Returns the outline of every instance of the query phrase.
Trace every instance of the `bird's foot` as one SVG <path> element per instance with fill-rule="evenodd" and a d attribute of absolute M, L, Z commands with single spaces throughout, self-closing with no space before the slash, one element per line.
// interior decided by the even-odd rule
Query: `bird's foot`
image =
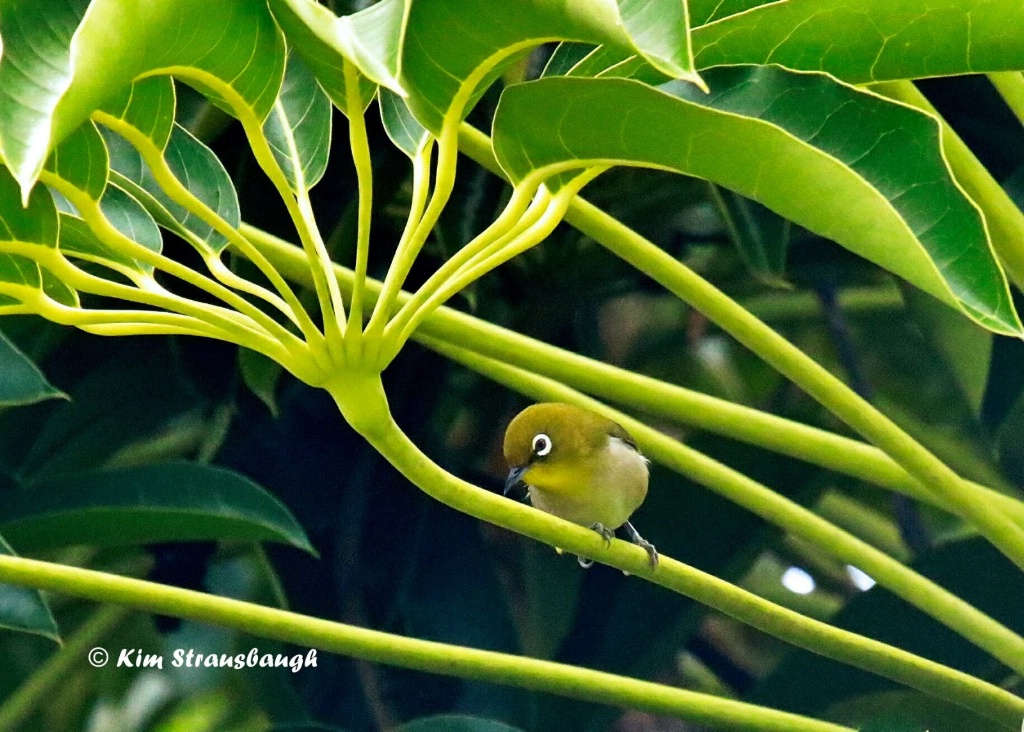
<path fill-rule="evenodd" d="M 611 542 L 614 537 L 614 531 L 606 527 L 600 523 L 595 523 L 590 526 L 590 528 L 600 534 L 604 541 L 606 546 L 611 546 Z"/>
<path fill-rule="evenodd" d="M 588 569 L 594 564 L 594 560 L 578 556 L 577 555 L 577 560 L 581 568 Z"/>
<path fill-rule="evenodd" d="M 638 545 L 647 552 L 651 566 L 658 567 L 659 556 L 657 551 L 653 544 L 642 538 L 628 520 L 622 525 L 626 531 L 631 542 Z"/>

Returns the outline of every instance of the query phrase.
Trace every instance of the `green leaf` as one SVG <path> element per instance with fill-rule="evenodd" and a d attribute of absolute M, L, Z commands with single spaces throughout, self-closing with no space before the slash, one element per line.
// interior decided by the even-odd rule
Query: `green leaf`
<path fill-rule="evenodd" d="M 284 41 L 265 5 L 244 0 L 156 0 L 140 4 L 132 0 L 93 0 L 84 14 L 85 3 L 65 1 L 40 5 L 32 0 L 7 0 L 2 33 L 5 45 L 0 80 L 8 96 L 0 101 L 6 113 L 0 117 L 0 133 L 5 157 L 25 192 L 31 187 L 51 149 L 81 125 L 95 110 L 122 101 L 135 79 L 148 74 L 174 73 L 238 115 L 261 123 L 276 99 L 285 64 Z"/>
<path fill-rule="evenodd" d="M 59 629 L 49 607 L 39 591 L 7 584 L 0 584 L 0 628 L 35 634 L 60 643 Z M 4 538 L 0 536 L 0 554 L 14 556 L 15 552 Z"/>
<path fill-rule="evenodd" d="M 707 179 L 755 200 L 788 219 L 837 242 L 958 309 L 988 329 L 1005 334 L 1021 334 L 1004 275 L 994 257 L 981 214 L 953 178 L 940 152 L 940 130 L 934 118 L 818 74 L 788 72 L 774 67 L 734 67 L 707 73 L 713 92 L 704 96 L 688 83 L 672 81 L 656 89 L 631 80 L 550 78 L 511 87 L 503 94 L 494 122 L 494 148 L 500 163 L 514 181 L 600 164 L 638 164 L 672 170 Z"/>
<path fill-rule="evenodd" d="M 242 348 L 238 353 L 239 368 L 243 381 L 250 389 L 268 408 L 273 416 L 277 417 L 279 413 L 276 397 L 276 391 L 277 385 L 283 373 L 283 367 L 277 362 L 257 352 Z"/>
<path fill-rule="evenodd" d="M 113 179 L 137 198 L 148 212 L 161 225 L 178 234 L 202 251 L 209 249 L 218 252 L 228 245 L 227 239 L 197 216 L 171 200 L 162 189 L 148 166 L 134 147 L 118 135 L 107 130 L 105 137 L 110 148 Z M 231 226 L 237 228 L 241 219 L 237 193 L 227 171 L 214 153 L 180 125 L 174 124 L 163 155 L 174 176 L 198 199 L 215 212 Z"/>
<path fill-rule="evenodd" d="M 790 288 L 785 279 L 786 258 L 790 239 L 790 222 L 752 200 L 711 183 L 709 189 L 729 237 L 737 247 L 746 266 L 755 277 L 768 286 Z"/>
<path fill-rule="evenodd" d="M 72 133 L 55 148 L 45 164 L 44 168 L 58 177 L 68 185 L 83 193 L 94 201 L 102 199 L 107 183 L 109 167 L 106 147 L 99 132 L 91 121 L 87 121 Z"/>
<path fill-rule="evenodd" d="M 856 2 L 838 2 L 834 0 L 805 0 L 769 3 L 748 11 L 693 30 L 694 51 L 697 68 L 739 64 L 777 64 L 793 69 L 823 71 L 854 83 L 1024 69 L 1024 34 L 1007 30 L 1024 26 L 1024 5 L 1016 0 L 917 0 L 913 2 L 893 2 L 889 0 L 863 0 Z"/>
<path fill-rule="evenodd" d="M 689 4 L 692 27 L 694 31 L 703 26 L 763 5 L 769 4 L 777 0 L 692 0 Z"/>
<path fill-rule="evenodd" d="M 511 726 L 499 721 L 464 715 L 439 715 L 419 719 L 404 723 L 394 728 L 392 732 L 520 732 L 520 728 Z"/>
<path fill-rule="evenodd" d="M 68 398 L 64 393 L 50 384 L 36 365 L 8 339 L 4 333 L 0 331 L 0 407 L 5 407 L 30 404 L 53 398 Z"/>
<path fill-rule="evenodd" d="M 429 133 L 415 118 L 402 98 L 384 87 L 380 87 L 378 91 L 378 103 L 382 120 L 385 130 L 392 142 L 410 158 L 415 158 L 431 138 Z"/>
<path fill-rule="evenodd" d="M 263 129 L 271 148 L 293 191 L 312 188 L 320 179 L 326 170 L 331 140 L 331 102 L 320 87 L 316 79 L 296 53 L 291 53 L 280 94 L 265 122 Z"/>
<path fill-rule="evenodd" d="M 21 185 L 23 195 L 27 195 L 47 156 L 52 123 L 51 116 L 72 79 L 71 40 L 89 5 L 89 0 L 56 0 L 42 4 L 29 0 L 4 0 L 0 14 L 0 37 L 2 41 L 2 54 L 0 58 L 0 153 Z"/>
<path fill-rule="evenodd" d="M 107 545 L 139 544 L 168 541 L 227 540 L 283 542 L 313 553 L 306 535 L 289 511 L 272 495 L 246 477 L 224 468 L 200 464 L 172 462 L 73 475 L 55 479 L 6 493 L 0 509 L 0 525 L 15 544 L 24 549 L 37 550 L 76 544 Z"/>
<path fill-rule="evenodd" d="M 370 84 L 365 95 L 367 103 L 372 99 L 372 85 L 380 85 L 404 95 L 400 80 L 400 56 L 411 0 L 383 0 L 360 12 L 338 18 L 327 8 L 313 0 L 270 0 L 269 4 L 295 52 L 299 55 L 318 80 L 329 98 L 341 109 L 346 109 L 343 59 L 348 58 L 360 71 Z"/>

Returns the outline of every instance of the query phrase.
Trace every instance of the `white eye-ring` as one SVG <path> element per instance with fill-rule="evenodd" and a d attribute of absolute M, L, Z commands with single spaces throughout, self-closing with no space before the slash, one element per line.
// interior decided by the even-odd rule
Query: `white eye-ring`
<path fill-rule="evenodd" d="M 540 433 L 533 438 L 532 447 L 534 454 L 539 457 L 547 456 L 551 451 L 552 447 L 552 443 L 550 438 L 546 434 Z"/>

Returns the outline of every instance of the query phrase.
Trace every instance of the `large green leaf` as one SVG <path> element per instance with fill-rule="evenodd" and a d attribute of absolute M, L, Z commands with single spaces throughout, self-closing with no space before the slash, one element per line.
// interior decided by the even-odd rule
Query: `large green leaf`
<path fill-rule="evenodd" d="M 223 468 L 185 462 L 156 464 L 68 476 L 8 492 L 0 507 L 0 525 L 8 538 L 22 550 L 37 550 L 76 544 L 107 545 L 142 544 L 163 541 L 217 540 L 278 541 L 312 552 L 308 539 L 291 514 L 276 498 L 244 476 Z"/>
<path fill-rule="evenodd" d="M 544 42 L 564 39 L 611 45 L 643 58 L 649 64 L 668 76 L 702 83 L 693 68 L 686 3 L 675 0 L 544 0 L 515 6 L 495 0 L 465 0 L 455 5 L 447 0 L 420 0 L 410 6 L 403 0 L 390 0 L 339 20 L 311 0 L 272 0 L 271 6 L 293 44 L 336 104 L 343 98 L 342 60 L 347 57 L 369 78 L 403 96 L 420 122 L 436 134 L 449 110 L 461 118 L 505 68 L 523 53 Z M 357 28 L 368 29 L 361 36 Z"/>
<path fill-rule="evenodd" d="M 628 163 L 668 169 L 707 179 L 764 204 L 786 218 L 839 243 L 955 307 L 996 333 L 1019 334 L 1022 328 L 1011 303 L 1005 277 L 993 255 L 982 216 L 951 175 L 940 150 L 940 129 L 932 117 L 818 74 L 794 73 L 775 67 L 733 67 L 707 73 L 712 92 L 706 96 L 685 82 L 670 81 L 657 89 L 626 79 L 546 78 L 505 90 L 494 122 L 494 147 L 500 163 L 514 181 L 600 164 Z"/>
<path fill-rule="evenodd" d="M 56 622 L 49 607 L 39 591 L 12 585 L 0 584 L 0 628 L 30 633 L 48 638 L 59 642 L 60 638 Z M 0 536 L 0 555 L 15 555 L 14 551 L 5 539 Z"/>
<path fill-rule="evenodd" d="M 4 333 L 0 331 L 0 407 L 30 404 L 57 397 L 66 397 L 64 393 L 52 386 L 32 360 L 30 359 L 10 341 Z"/>
<path fill-rule="evenodd" d="M 0 58 L 0 152 L 16 178 L 25 185 L 24 194 L 44 161 L 50 137 L 53 112 L 72 79 L 71 40 L 89 5 L 89 0 L 57 0 L 45 3 L 11 0 L 5 0 L 0 6 L 0 37 L 2 41 L 2 54 Z"/>
<path fill-rule="evenodd" d="M 274 155 L 293 190 L 310 189 L 320 180 L 326 170 L 331 140 L 331 103 L 306 65 L 297 54 L 291 53 L 280 94 L 264 124 L 264 131 Z"/>
<path fill-rule="evenodd" d="M 5 159 L 25 192 L 34 182 L 51 148 L 80 126 L 95 110 L 124 98 L 133 81 L 145 75 L 172 73 L 196 86 L 236 114 L 261 123 L 276 99 L 285 64 L 284 42 L 265 4 L 241 0 L 156 0 L 142 4 L 131 0 L 92 0 L 83 18 L 84 2 L 37 3 L 33 0 L 6 0 L 2 32 L 5 40 L 2 73 L 6 71 L 11 81 L 0 77 L 0 85 L 11 92 L 1 105 L 7 113 L 0 115 L 0 133 Z"/>
<path fill-rule="evenodd" d="M 745 13 L 735 14 L 708 25 L 692 31 L 697 68 L 749 63 L 778 64 L 790 68 L 827 72 L 852 83 L 1024 69 L 1024 34 L 1010 30 L 1024 27 L 1024 5 L 1017 0 L 795 0 L 766 3 L 741 1 L 731 3 L 739 11 L 743 5 L 762 5 Z"/>

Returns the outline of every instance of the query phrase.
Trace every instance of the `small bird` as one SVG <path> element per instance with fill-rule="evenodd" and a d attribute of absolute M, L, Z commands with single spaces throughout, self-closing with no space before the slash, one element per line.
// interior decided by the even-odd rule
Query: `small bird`
<path fill-rule="evenodd" d="M 657 566 L 658 554 L 654 546 L 642 538 L 628 519 L 646 498 L 649 476 L 648 461 L 639 451 L 635 442 L 624 428 L 613 421 L 587 410 L 565 403 L 539 403 L 526 408 L 511 421 L 504 436 L 504 455 L 511 468 L 505 484 L 505 496 L 518 486 L 525 485 L 532 506 L 568 521 L 594 529 L 610 544 L 616 528 L 624 528 L 630 541 L 646 549 L 652 566 Z M 589 567 L 593 561 L 579 558 L 581 566 Z"/>

